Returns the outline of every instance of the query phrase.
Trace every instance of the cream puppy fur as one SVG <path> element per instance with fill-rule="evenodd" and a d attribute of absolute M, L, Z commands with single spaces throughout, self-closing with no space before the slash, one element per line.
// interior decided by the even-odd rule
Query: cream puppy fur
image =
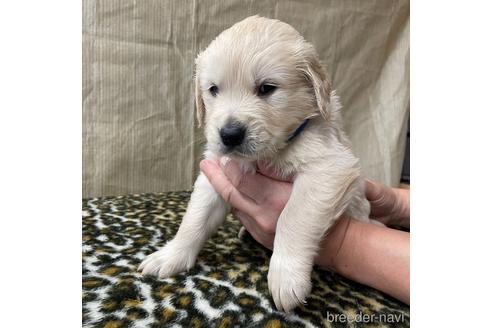
<path fill-rule="evenodd" d="M 360 175 L 359 161 L 352 152 L 350 143 L 342 129 L 339 101 L 318 59 L 315 49 L 292 26 L 277 20 L 253 16 L 234 25 L 220 34 L 196 59 L 196 104 L 199 123 L 205 122 L 206 148 L 205 157 L 211 159 L 226 155 L 241 163 L 244 169 L 254 169 L 257 160 L 267 161 L 280 173 L 286 176 L 295 175 L 292 194 L 278 220 L 268 276 L 269 290 L 278 309 L 288 311 L 305 301 L 311 290 L 311 273 L 318 246 L 327 231 L 342 214 L 368 222 L 369 205 L 364 196 L 364 183 Z M 218 195 L 203 173 L 197 178 L 188 208 L 176 236 L 161 249 L 147 257 L 139 267 L 143 274 L 165 278 L 192 267 L 202 246 L 224 221 L 231 207 Z M 310 118 L 303 131 L 290 141 L 289 136 L 300 127 L 306 118 Z"/>

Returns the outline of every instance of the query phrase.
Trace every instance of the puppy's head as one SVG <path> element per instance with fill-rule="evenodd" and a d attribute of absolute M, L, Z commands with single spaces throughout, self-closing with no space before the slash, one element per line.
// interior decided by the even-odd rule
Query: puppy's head
<path fill-rule="evenodd" d="M 264 159 L 274 156 L 276 152 L 286 146 L 288 137 L 306 118 L 318 112 L 327 119 L 329 112 L 330 84 L 311 44 L 307 43 L 299 33 L 288 24 L 276 20 L 253 16 L 238 23 L 221 33 L 196 59 L 196 105 L 199 124 L 205 121 L 205 132 L 208 150 L 219 155 L 227 154 L 236 158 Z"/>

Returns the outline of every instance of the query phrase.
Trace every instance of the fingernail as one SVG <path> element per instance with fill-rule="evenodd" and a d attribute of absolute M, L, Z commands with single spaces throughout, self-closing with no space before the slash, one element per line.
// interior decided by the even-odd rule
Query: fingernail
<path fill-rule="evenodd" d="M 225 156 L 224 156 L 220 158 L 220 164 L 222 168 L 225 168 L 228 162 L 232 161 L 231 160 L 229 157 Z"/>

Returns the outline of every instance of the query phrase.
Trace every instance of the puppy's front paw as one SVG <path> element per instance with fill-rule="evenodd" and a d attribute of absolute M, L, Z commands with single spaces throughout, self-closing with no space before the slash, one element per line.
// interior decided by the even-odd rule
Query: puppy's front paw
<path fill-rule="evenodd" d="M 167 278 L 177 273 L 190 269 L 194 264 L 196 259 L 192 250 L 188 250 L 178 247 L 171 241 L 158 251 L 151 254 L 145 258 L 138 268 L 138 271 L 142 271 L 142 275 L 154 275 L 160 278 Z"/>
<path fill-rule="evenodd" d="M 282 310 L 288 312 L 300 304 L 305 302 L 306 297 L 310 294 L 311 288 L 311 277 L 312 266 L 307 265 L 302 263 L 302 261 L 298 261 L 295 257 L 281 256 L 274 252 L 270 262 L 268 277 L 268 283 L 270 292 L 278 310 Z"/>

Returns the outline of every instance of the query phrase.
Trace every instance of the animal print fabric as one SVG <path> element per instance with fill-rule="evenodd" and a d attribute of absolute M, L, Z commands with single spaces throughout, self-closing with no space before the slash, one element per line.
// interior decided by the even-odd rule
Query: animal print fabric
<path fill-rule="evenodd" d="M 197 327 L 266 327 L 270 328 L 293 327 L 409 327 L 410 322 L 408 306 L 371 288 L 355 283 L 331 272 L 315 268 L 312 275 L 313 289 L 305 305 L 298 307 L 290 315 L 277 311 L 269 294 L 267 282 L 268 265 L 271 252 L 257 243 L 247 234 L 241 238 L 237 237 L 241 224 L 230 214 L 223 226 L 206 244 L 192 269 L 167 279 L 143 277 L 136 269 L 145 256 L 155 251 L 174 236 L 185 212 L 190 192 L 170 192 L 158 194 L 145 194 L 87 199 L 83 200 L 82 288 L 83 292 L 82 317 L 84 327 L 118 328 L 127 327 Z M 369 314 L 377 317 L 366 321 Z"/>

